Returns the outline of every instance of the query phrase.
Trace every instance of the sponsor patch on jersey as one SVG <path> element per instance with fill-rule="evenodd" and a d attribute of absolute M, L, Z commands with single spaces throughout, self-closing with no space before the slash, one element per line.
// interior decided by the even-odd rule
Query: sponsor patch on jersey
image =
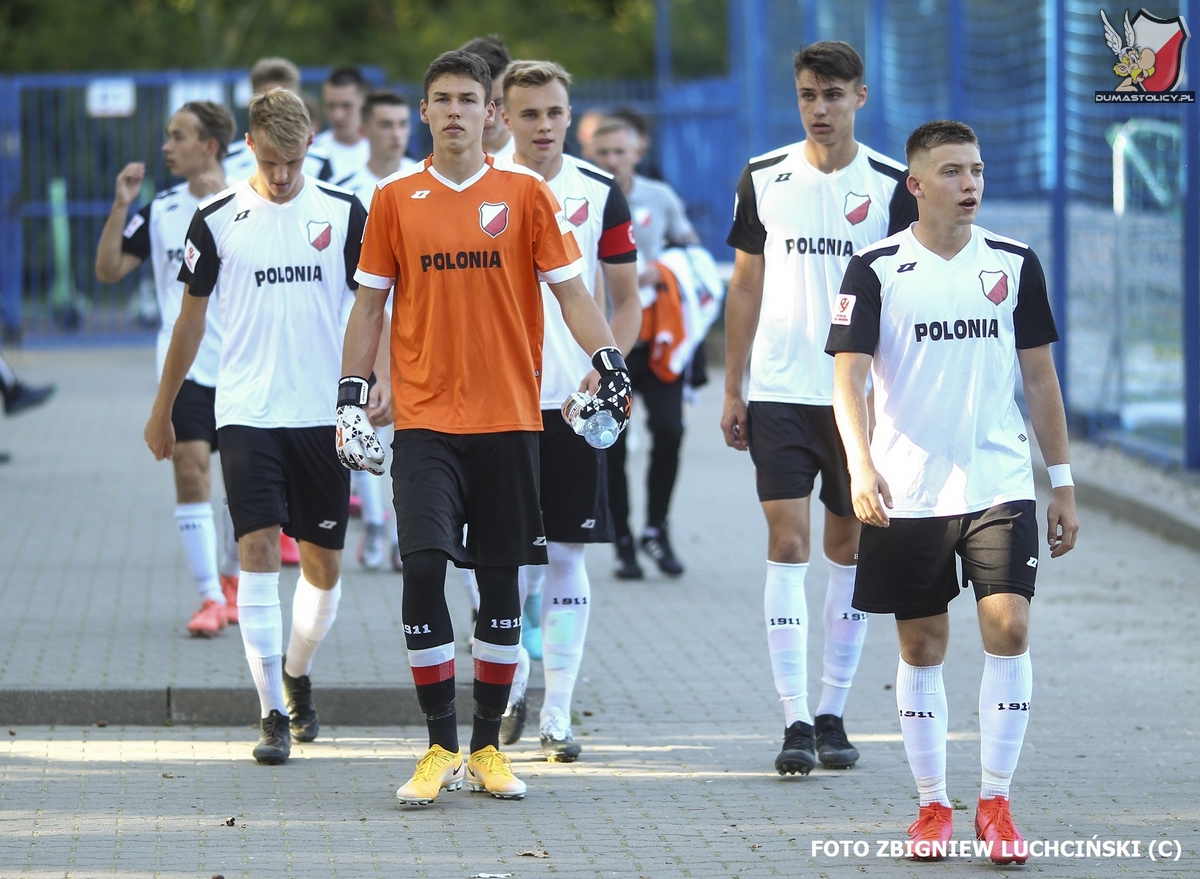
<path fill-rule="evenodd" d="M 201 253 L 189 238 L 185 241 L 184 255 L 183 260 L 189 271 L 194 273 L 196 266 L 201 255 Z"/>
<path fill-rule="evenodd" d="M 140 227 L 144 224 L 144 220 L 141 214 L 139 213 L 134 215 L 125 228 L 123 234 L 124 238 L 129 238 L 133 236 Z"/>
<path fill-rule="evenodd" d="M 327 221 L 309 221 L 307 224 L 307 233 L 309 242 L 317 251 L 322 251 L 328 247 L 331 242 L 332 232 L 331 223 Z"/>
<path fill-rule="evenodd" d="M 494 239 L 507 228 L 509 213 L 509 209 L 506 203 L 495 204 L 491 203 L 483 203 L 480 207 L 480 225 L 483 231 Z"/>
<path fill-rule="evenodd" d="M 834 309 L 832 317 L 832 324 L 838 326 L 849 326 L 856 301 L 856 296 L 849 294 L 839 294 L 836 298 L 834 304 Z"/>
<path fill-rule="evenodd" d="M 871 203 L 870 196 L 853 193 L 848 193 L 845 199 L 844 210 L 844 215 L 851 225 L 858 225 L 867 218 Z"/>
<path fill-rule="evenodd" d="M 586 198 L 578 197 L 569 197 L 565 199 L 563 204 L 564 212 L 569 222 L 576 227 L 583 225 L 587 221 L 589 214 L 589 204 Z"/>
<path fill-rule="evenodd" d="M 999 305 L 1008 297 L 1008 283 L 1006 274 L 1002 272 L 981 271 L 979 275 L 983 292 L 986 298 L 995 305 Z"/>

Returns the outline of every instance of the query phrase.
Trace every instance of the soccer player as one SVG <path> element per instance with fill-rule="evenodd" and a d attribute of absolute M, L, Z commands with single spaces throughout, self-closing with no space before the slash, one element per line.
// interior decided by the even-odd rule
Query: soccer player
<path fill-rule="evenodd" d="M 521 567 L 522 607 L 528 594 L 540 590 L 545 696 L 539 719 L 541 750 L 550 762 L 573 762 L 582 748 L 573 738 L 570 725 L 572 695 L 582 658 L 591 601 L 590 585 L 584 558 L 585 544 L 613 541 L 613 527 L 607 499 L 607 454 L 588 445 L 562 419 L 561 404 L 588 381 L 592 365 L 572 337 L 549 286 L 542 283 L 545 323 L 541 393 L 542 432 L 539 437 L 540 495 L 549 565 Z M 556 197 L 585 258 L 582 278 L 590 290 L 596 286 L 598 264 L 613 304 L 610 328 L 623 353 L 637 340 L 642 316 L 637 286 L 636 252 L 627 202 L 612 176 L 581 160 L 562 153 L 571 118 L 569 98 L 570 74 L 553 62 L 515 61 L 507 69 L 503 83 L 504 121 L 514 135 L 516 163 L 540 173 Z M 501 731 L 501 742 L 511 745 L 519 740 L 526 719 L 525 695 L 530 659 L 522 652 Z"/>
<path fill-rule="evenodd" d="M 338 452 L 346 466 L 382 471 L 383 453 L 360 407 L 366 400 L 367 376 L 376 357 L 388 291 L 395 285 L 391 325 L 392 403 L 395 420 L 392 472 L 399 539 L 405 574 L 402 614 L 409 659 L 420 705 L 427 719 L 430 746 L 411 779 L 396 792 L 400 803 L 428 804 L 444 789 L 458 789 L 465 777 L 471 788 L 503 798 L 521 798 L 526 789 L 496 745 L 517 661 L 521 631 L 518 570 L 522 564 L 547 564 L 546 543 L 538 497 L 538 433 L 542 428 L 539 397 L 544 311 L 538 280 L 549 283 L 567 326 L 599 372 L 598 395 L 587 416 L 606 408 L 622 425 L 629 414 L 629 378 L 606 321 L 580 276 L 582 260 L 569 224 L 541 176 L 518 165 L 496 162 L 481 146 L 484 127 L 494 114 L 490 71 L 475 53 L 451 51 L 437 57 L 425 73 L 421 117 L 433 134 L 433 157 L 382 182 L 373 198 L 356 279 L 361 284 L 347 331 L 338 412 Z M 480 607 L 473 645 L 475 713 L 468 760 L 459 751 L 454 682 L 454 636 L 444 594 L 447 560 L 477 570 Z"/>
<path fill-rule="evenodd" d="M 367 162 L 355 172 L 337 181 L 337 185 L 354 192 L 369 211 L 372 197 L 379 181 L 417 163 L 405 155 L 410 134 L 410 111 L 405 97 L 393 91 L 374 91 L 367 96 L 362 112 L 363 126 L 371 149 Z M 389 542 L 387 534 L 382 482 L 361 471 L 353 471 L 352 476 L 352 495 L 361 499 L 363 520 L 365 527 L 358 554 L 360 563 L 368 570 L 377 570 L 383 567 L 389 555 Z M 386 422 L 376 425 L 376 436 L 383 442 L 390 428 Z M 399 556 L 393 543 L 391 555 L 394 569 L 400 570 Z M 391 535 L 394 541 L 396 531 L 392 528 Z"/>
<path fill-rule="evenodd" d="M 257 60 L 250 72 L 250 81 L 254 94 L 259 95 L 277 88 L 282 88 L 300 96 L 300 70 L 289 60 L 279 57 L 267 57 Z M 223 163 L 226 179 L 230 185 L 246 179 L 256 173 L 257 167 L 255 156 L 245 140 L 232 142 Z M 318 149 L 310 149 L 306 155 L 303 169 L 304 175 L 330 181 L 333 177 L 333 166 L 328 157 Z"/>
<path fill-rule="evenodd" d="M 496 109 L 495 117 L 485 125 L 483 137 L 483 147 L 486 152 L 496 158 L 511 159 L 515 146 L 510 132 L 503 122 L 501 115 L 503 108 L 503 79 L 505 71 L 512 59 L 502 37 L 496 34 L 491 34 L 474 38 L 460 47 L 460 51 L 470 52 L 482 58 L 488 66 L 492 79 L 492 88 L 491 99 Z"/>
<path fill-rule="evenodd" d="M 726 392 L 721 425 L 727 445 L 750 453 L 755 467 L 757 492 L 769 527 L 764 608 L 772 673 L 785 715 L 784 745 L 774 764 L 778 772 L 807 774 L 819 761 L 831 768 L 851 768 L 860 756 L 844 734 L 843 712 L 865 640 L 868 617 L 851 606 L 859 529 L 849 497 L 849 477 L 832 410 L 832 364 L 823 351 L 832 302 L 852 253 L 915 221 L 915 202 L 903 185 L 903 166 L 855 141 L 854 119 L 867 97 L 861 57 L 848 43 L 828 41 L 811 44 L 795 55 L 794 74 L 805 140 L 752 159 L 741 175 L 729 243 L 737 250 L 726 306 Z M 825 639 L 821 695 L 814 720 L 808 702 L 806 577 L 810 555 L 810 496 L 818 473 L 822 480 L 820 498 L 825 507 L 823 551 L 829 572 L 823 612 Z M 748 357 L 750 361 L 749 404 L 743 390 Z"/>
<path fill-rule="evenodd" d="M 364 166 L 370 157 L 370 143 L 363 130 L 363 110 L 368 86 L 358 67 L 340 67 L 331 72 L 322 85 L 322 108 L 331 127 L 314 137 L 313 146 L 329 158 L 332 168 L 332 180 L 340 180 Z"/>
<path fill-rule="evenodd" d="M 226 188 L 221 163 L 236 128 L 232 114 L 224 107 L 210 101 L 186 102 L 170 119 L 162 149 L 169 171 L 186 182 L 161 191 L 133 217 L 126 219 L 130 206 L 139 195 L 146 171 L 144 162 L 129 163 L 117 177 L 115 198 L 98 244 L 94 273 L 102 283 L 116 283 L 148 259 L 152 265 L 161 324 L 157 340 L 157 370 L 160 377 L 174 327 L 181 310 L 184 285 L 178 280 L 189 224 L 201 201 Z M 218 445 L 214 408 L 216 380 L 222 337 L 219 315 L 215 309 L 208 313 L 203 338 L 170 413 L 176 439 L 172 460 L 176 490 L 175 519 L 202 604 L 186 625 L 193 636 L 211 637 L 238 619 L 236 550 L 218 566 L 218 536 L 211 500 L 210 460 Z"/>
<path fill-rule="evenodd" d="M 952 810 L 946 787 L 947 702 L 941 669 L 949 638 L 948 603 L 960 593 L 955 555 L 974 589 L 985 657 L 978 704 L 981 739 L 982 786 L 975 817 L 975 835 L 990 845 L 994 863 L 1024 863 L 1029 852 L 1012 821 L 1008 797 L 1029 717 L 1033 689 L 1027 629 L 1039 555 L 1031 455 L 1024 421 L 1013 397 L 1018 365 L 1032 427 L 1047 463 L 1053 491 L 1045 531 L 1052 559 L 1073 549 L 1078 531 L 1064 407 L 1049 345 L 1058 339 L 1039 259 L 1029 247 L 973 225 L 984 189 L 983 165 L 974 131 L 960 122 L 936 121 L 917 128 L 907 141 L 908 189 L 917 199 L 919 219 L 914 226 L 854 254 L 841 286 L 828 335 L 827 351 L 835 356 L 834 408 L 849 462 L 854 513 L 864 523 L 853 605 L 862 612 L 895 614 L 900 644 L 896 694 L 903 740 L 920 798 L 919 818 L 909 828 L 916 859 L 939 860 L 952 834 Z M 870 433 L 864 385 L 869 370 L 874 380 L 874 430 Z"/>
<path fill-rule="evenodd" d="M 210 295 L 218 296 L 224 339 L 217 376 L 215 405 L 221 460 L 242 563 L 238 599 L 242 638 L 262 709 L 261 737 L 253 753 L 259 763 L 278 764 L 290 757 L 291 737 L 312 742 L 320 729 L 309 677 L 314 653 L 334 622 L 341 593 L 340 562 L 348 515 L 349 478 L 334 453 L 334 381 L 341 365 L 340 310 L 358 255 L 366 213 L 354 195 L 302 175 L 311 134 L 307 109 L 296 94 L 278 88 L 250 100 L 248 142 L 258 162 L 257 174 L 202 203 L 188 228 L 180 277 L 186 287 L 145 438 L 157 458 L 170 457 L 176 447 L 170 412 L 203 337 Z M 295 592 L 286 667 L 282 660 L 282 625 L 279 598 L 280 526 L 299 541 L 301 571 Z"/>
<path fill-rule="evenodd" d="M 635 169 L 642 157 L 641 136 L 629 122 L 613 118 L 596 129 L 593 140 L 598 165 L 614 176 L 629 204 L 638 254 L 639 282 L 643 288 L 643 305 L 652 304 L 659 275 L 655 263 L 665 246 L 697 243 L 697 238 L 676 193 L 667 184 L 637 175 Z M 643 338 L 630 353 L 629 368 L 637 389 L 644 402 L 653 443 L 647 470 L 647 517 L 638 545 L 654 560 L 662 573 L 676 578 L 685 570 L 670 544 L 667 519 L 679 465 L 679 453 L 683 432 L 683 394 L 686 381 L 683 375 L 667 383 L 650 370 L 650 340 Z M 628 484 L 626 474 L 627 443 L 622 435 L 609 451 L 609 496 L 616 532 L 616 576 L 623 579 L 639 579 L 643 577 L 629 523 Z M 649 327 L 643 326 L 643 337 Z"/>

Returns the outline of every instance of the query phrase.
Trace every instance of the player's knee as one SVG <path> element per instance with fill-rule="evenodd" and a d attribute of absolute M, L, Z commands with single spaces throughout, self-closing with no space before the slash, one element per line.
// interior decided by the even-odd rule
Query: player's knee
<path fill-rule="evenodd" d="M 252 571 L 270 571 L 279 569 L 279 529 L 277 525 L 244 534 L 238 541 L 239 560 L 243 570 Z"/>
<path fill-rule="evenodd" d="M 940 665 L 945 657 L 948 639 L 939 632 L 928 630 L 911 630 L 901 633 L 900 650 L 902 659 L 910 666 L 923 667 Z"/>
<path fill-rule="evenodd" d="M 210 474 L 207 462 L 203 462 L 193 457 L 181 458 L 175 461 L 175 479 L 177 499 L 177 503 L 202 503 L 208 501 L 210 496 Z"/>
<path fill-rule="evenodd" d="M 768 546 L 768 560 L 782 564 L 801 564 L 808 561 L 810 554 L 810 542 L 807 535 L 791 532 L 789 533 L 773 533 L 769 535 Z"/>
<path fill-rule="evenodd" d="M 300 545 L 301 557 L 301 567 L 304 578 L 314 586 L 320 589 L 332 589 L 337 583 L 340 577 L 341 551 L 322 548 L 303 541 Z"/>
<path fill-rule="evenodd" d="M 444 585 L 448 556 L 441 550 L 428 549 L 405 554 L 402 559 L 404 568 L 405 585 L 414 590 L 435 589 L 439 591 Z"/>
<path fill-rule="evenodd" d="M 1024 652 L 1028 645 L 1028 619 L 1015 615 L 1005 615 L 988 621 L 985 631 L 985 650 L 993 655 L 1010 656 L 1018 655 Z"/>

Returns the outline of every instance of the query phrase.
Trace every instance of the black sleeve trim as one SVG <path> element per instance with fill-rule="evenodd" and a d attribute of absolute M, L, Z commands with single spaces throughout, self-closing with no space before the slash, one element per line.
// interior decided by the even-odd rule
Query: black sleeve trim
<path fill-rule="evenodd" d="M 1028 258 L 1032 256 L 1036 263 L 1037 258 L 1028 246 L 1010 242 L 991 239 L 985 237 L 984 241 L 990 248 L 1015 254 L 1024 258 Z"/>
<path fill-rule="evenodd" d="M 632 221 L 631 213 L 626 199 L 615 179 L 610 178 L 603 181 L 608 184 L 608 192 L 605 202 L 602 220 L 602 230 L 608 230 Z M 581 169 L 583 173 L 588 174 L 587 169 Z"/>
<path fill-rule="evenodd" d="M 753 178 L 754 164 L 758 164 L 762 167 L 768 167 L 783 160 L 785 155 L 772 160 L 763 160 L 769 163 L 753 163 L 744 169 L 738 184 L 733 224 L 727 238 L 727 245 L 750 254 L 760 255 L 764 253 L 767 233 L 758 214 L 756 193 Z"/>
<path fill-rule="evenodd" d="M 220 268 L 220 261 L 215 240 L 206 219 L 211 212 L 212 205 L 208 208 L 198 209 L 192 219 L 184 245 L 185 257 L 177 279 L 188 285 L 189 294 L 197 296 L 210 296 L 215 288 Z M 187 262 L 188 241 L 199 251 L 194 270 L 189 268 Z M 223 198 L 222 203 L 229 200 Z"/>
<path fill-rule="evenodd" d="M 863 253 L 852 258 L 860 260 L 869 266 L 878 259 L 885 256 L 893 256 L 897 254 L 899 250 L 899 244 L 882 247 L 873 248 Z"/>
<path fill-rule="evenodd" d="M 1018 284 L 1017 299 L 1013 314 L 1015 343 L 1017 349 L 1034 348 L 1059 341 L 1053 314 L 1049 304 L 1045 277 L 1039 260 L 1031 249 L 1018 249 L 1004 243 L 987 241 L 991 247 L 1025 255 Z"/>
<path fill-rule="evenodd" d="M 888 237 L 906 229 L 919 219 L 916 199 L 908 190 L 905 182 L 899 182 L 894 191 L 889 206 L 889 216 Z"/>
<path fill-rule="evenodd" d="M 834 301 L 835 314 L 842 296 L 848 295 L 856 298 L 849 325 L 831 324 L 825 348 L 826 353 L 833 355 L 839 352 L 852 352 L 874 355 L 878 344 L 881 309 L 881 281 L 866 259 L 856 254 L 850 260 L 838 295 Z M 895 253 L 898 248 L 885 248 L 881 250 Z"/>
<path fill-rule="evenodd" d="M 347 231 L 344 249 L 346 284 L 352 290 L 357 290 L 359 285 L 354 277 L 358 264 L 367 216 L 367 212 L 357 197 L 350 194 L 349 199 L 350 204 Z M 329 193 L 343 198 L 341 193 Z"/>
<path fill-rule="evenodd" d="M 318 188 L 324 193 L 332 197 L 340 199 L 351 204 L 358 202 L 361 204 L 355 194 L 344 189 L 335 188 L 337 185 L 323 181 L 317 183 Z"/>
<path fill-rule="evenodd" d="M 150 222 L 153 201 L 144 206 L 133 216 L 140 216 L 142 221 L 131 237 L 122 236 L 121 249 L 123 253 L 128 253 L 143 261 L 150 257 L 151 253 Z"/>
<path fill-rule="evenodd" d="M 780 154 L 749 163 L 747 167 L 752 174 L 758 171 L 771 167 L 780 163 L 787 158 L 788 152 L 785 151 Z"/>
<path fill-rule="evenodd" d="M 235 197 L 236 193 L 231 192 L 224 197 L 211 202 L 198 208 L 197 213 L 202 217 L 207 218 L 229 202 Z"/>
<path fill-rule="evenodd" d="M 331 160 L 327 158 L 322 158 L 323 163 L 320 171 L 317 176 L 320 181 L 330 181 L 333 175 L 333 168 Z"/>
<path fill-rule="evenodd" d="M 868 161 L 871 167 L 879 173 L 896 180 L 899 184 L 903 185 L 908 175 L 908 170 L 898 168 L 888 163 L 882 162 L 872 157 L 868 157 Z"/>

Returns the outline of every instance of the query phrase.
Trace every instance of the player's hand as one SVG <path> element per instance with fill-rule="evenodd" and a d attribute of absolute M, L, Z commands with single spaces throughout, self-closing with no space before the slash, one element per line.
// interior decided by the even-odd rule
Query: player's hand
<path fill-rule="evenodd" d="M 595 396 L 599 390 L 600 375 L 598 370 L 592 369 L 584 378 L 579 385 L 578 390 L 591 396 Z"/>
<path fill-rule="evenodd" d="M 376 436 L 364 407 L 368 404 L 370 393 L 367 379 L 356 376 L 348 376 L 341 379 L 338 386 L 336 432 L 336 448 L 338 457 L 343 466 L 351 470 L 364 470 L 375 475 L 384 475 L 384 451 Z"/>
<path fill-rule="evenodd" d="M 339 461 L 346 469 L 367 471 L 375 475 L 384 475 L 384 451 L 376 436 L 366 412 L 360 406 L 339 406 L 337 411 L 336 444 Z"/>
<path fill-rule="evenodd" d="M 376 427 L 387 426 L 393 422 L 391 389 L 389 381 L 377 381 L 370 391 L 366 413 L 371 424 Z"/>
<path fill-rule="evenodd" d="M 583 415 L 585 419 L 602 409 L 609 411 L 616 421 L 619 433 L 625 428 L 632 411 L 632 389 L 630 376 L 620 351 L 614 347 L 604 347 L 595 352 L 592 358 L 592 362 L 598 374 L 597 390 L 591 403 L 585 408 Z"/>
<path fill-rule="evenodd" d="M 119 174 L 116 180 L 115 202 L 126 207 L 134 202 L 140 193 L 141 187 L 146 175 L 145 163 L 139 162 L 134 162 L 126 165 Z"/>
<path fill-rule="evenodd" d="M 745 400 L 739 395 L 726 394 L 723 412 L 720 424 L 727 446 L 742 451 L 748 451 L 747 406 Z"/>
<path fill-rule="evenodd" d="M 851 492 L 854 511 L 857 518 L 866 524 L 878 527 L 889 527 L 890 521 L 887 511 L 893 507 L 890 490 L 882 476 L 871 466 L 860 473 L 851 473 Z"/>
<path fill-rule="evenodd" d="M 156 460 L 171 459 L 173 451 L 176 440 L 174 428 L 169 410 L 164 416 L 156 411 L 153 411 L 144 429 L 144 438 L 149 448 L 154 455 Z"/>
<path fill-rule="evenodd" d="M 1073 486 L 1061 486 L 1053 490 L 1053 495 L 1047 511 L 1047 521 L 1048 525 L 1047 536 L 1048 544 L 1051 550 L 1051 558 L 1057 558 L 1072 550 L 1076 543 L 1079 528 Z"/>
<path fill-rule="evenodd" d="M 223 169 L 219 169 L 206 171 L 202 173 L 196 178 L 200 189 L 205 193 L 210 195 L 221 192 L 227 188 L 225 176 Z"/>

